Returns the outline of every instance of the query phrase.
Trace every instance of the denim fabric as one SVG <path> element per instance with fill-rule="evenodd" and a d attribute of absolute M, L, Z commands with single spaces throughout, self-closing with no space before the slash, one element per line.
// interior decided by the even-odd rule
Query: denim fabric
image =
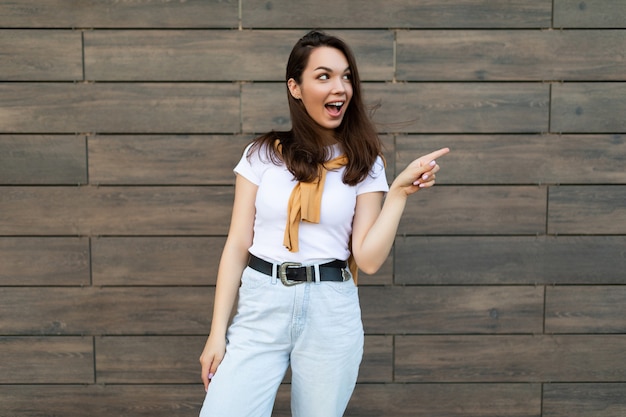
<path fill-rule="evenodd" d="M 228 331 L 226 355 L 210 384 L 200 416 L 205 417 L 270 417 L 277 390 L 289 365 L 292 371 L 291 404 L 293 417 L 341 417 L 344 412 L 354 388 L 363 351 L 363 330 L 357 288 L 352 281 L 305 283 L 287 287 L 278 280 L 246 267 L 243 274 L 236 314 Z"/>

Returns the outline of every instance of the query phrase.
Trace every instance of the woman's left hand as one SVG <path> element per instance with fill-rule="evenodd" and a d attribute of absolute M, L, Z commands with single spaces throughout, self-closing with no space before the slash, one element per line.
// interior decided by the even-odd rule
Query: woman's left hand
<path fill-rule="evenodd" d="M 449 152 L 449 148 L 443 148 L 423 156 L 411 162 L 396 178 L 392 183 L 390 191 L 396 188 L 401 190 L 408 196 L 418 191 L 419 189 L 434 186 L 436 175 L 440 168 L 436 161 L 439 158 L 445 155 Z"/>

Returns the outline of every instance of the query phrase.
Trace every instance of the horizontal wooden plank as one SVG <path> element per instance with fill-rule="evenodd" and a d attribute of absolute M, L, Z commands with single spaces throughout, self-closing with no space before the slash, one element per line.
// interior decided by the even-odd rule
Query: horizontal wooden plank
<path fill-rule="evenodd" d="M 407 417 L 527 417 L 540 415 L 541 401 L 541 388 L 539 384 L 388 384 L 384 385 L 362 384 L 357 386 L 346 413 L 345 417 L 378 417 L 382 416 Z"/>
<path fill-rule="evenodd" d="M 92 236 L 107 235 L 186 235 L 227 234 L 233 198 L 233 187 L 199 187 L 0 187 L 0 235 L 88 235 Z"/>
<path fill-rule="evenodd" d="M 74 185 L 87 183 L 86 141 L 84 136 L 51 136 L 15 135 L 0 135 L 0 184 L 6 185 L 11 184 L 48 184 L 52 185 L 69 184 Z"/>
<path fill-rule="evenodd" d="M 252 138 L 248 136 L 156 136 L 151 135 L 129 136 L 105 136 L 99 135 L 88 138 L 89 160 L 89 178 L 91 184 L 113 184 L 176 185 L 191 184 L 214 185 L 234 185 L 235 176 L 233 169 L 241 157 L 245 146 Z"/>
<path fill-rule="evenodd" d="M 430 189 L 419 191 L 407 205 L 400 223 L 398 233 L 403 235 L 444 234 L 448 235 L 469 234 L 491 235 L 504 234 L 545 234 L 546 211 L 546 188 L 542 186 L 436 186 Z M 442 169 L 441 176 L 446 175 Z"/>
<path fill-rule="evenodd" d="M 173 337 L 151 336 L 149 337 L 96 337 L 95 341 L 96 365 L 96 382 L 105 384 L 118 383 L 128 384 L 181 383 L 197 383 L 200 379 L 200 367 L 198 359 L 206 341 L 206 336 L 177 336 Z"/>
<path fill-rule="evenodd" d="M 66 417 L 84 417 L 87 409 L 90 417 L 120 416 L 129 417 L 170 417 L 174 415 L 198 415 L 204 398 L 204 388 L 200 383 L 192 385 L 187 384 L 183 385 L 80 385 L 3 385 L 2 390 L 2 410 L 8 415 L 15 417 L 49 416 L 52 410 L 58 415 Z"/>
<path fill-rule="evenodd" d="M 146 285 L 150 286 L 161 285 L 215 285 L 218 265 L 225 239 L 221 237 L 145 237 L 129 237 L 127 238 L 103 238 L 93 239 L 91 248 L 92 252 L 92 265 L 93 283 L 100 286 L 113 285 Z"/>
<path fill-rule="evenodd" d="M 358 383 L 373 383 L 377 382 L 382 383 L 390 383 L 393 379 L 393 365 L 394 343 L 393 336 L 380 336 L 366 335 L 365 338 L 363 359 L 360 366 L 358 378 Z"/>
<path fill-rule="evenodd" d="M 434 28 L 503 27 L 521 28 L 528 27 L 549 27 L 551 23 L 551 2 L 546 0 L 509 1 L 499 0 L 486 2 L 478 0 L 454 0 L 443 3 L 433 0 L 416 2 L 409 0 L 387 0 L 382 9 L 380 2 L 373 0 L 360 1 L 357 8 L 353 3 L 347 0 L 324 2 L 322 7 L 316 2 L 295 3 L 288 0 L 244 0 L 242 10 L 242 23 L 245 28 L 255 27 L 282 28 L 319 27 L 324 28 L 363 27 L 380 28 Z M 348 15 L 350 22 L 345 22 Z"/>
<path fill-rule="evenodd" d="M 0 80 L 7 81 L 26 81 L 30 80 L 47 81 L 83 80 L 82 55 L 82 47 L 81 32 L 77 31 L 23 30 L 1 30 L 0 35 L 0 50 L 2 50 L 3 58 L 0 62 Z"/>
<path fill-rule="evenodd" d="M 173 287 L 97 288 L 93 287 L 75 288 L 0 288 L 0 334 L 11 335 L 152 335 L 206 335 L 210 329 L 210 316 L 212 309 L 214 288 L 205 287 Z"/>
<path fill-rule="evenodd" d="M 264 83 L 262 84 L 246 84 L 242 85 L 241 105 L 242 105 L 242 132 L 247 133 L 263 133 L 272 130 L 289 130 L 291 127 L 290 115 L 286 96 L 287 92 L 286 87 L 282 84 L 273 83 L 269 84 Z M 272 103 L 272 105 L 267 105 L 267 103 Z"/>
<path fill-rule="evenodd" d="M 626 82 L 619 83 L 615 82 L 608 82 L 604 83 L 576 83 L 554 84 L 552 88 L 551 113 L 550 132 L 609 133 L 621 133 L 626 132 L 626 89 Z"/>
<path fill-rule="evenodd" d="M 626 335 L 572 335 L 550 336 L 545 335 L 523 336 L 501 336 L 396 336 L 395 365 L 396 382 L 526 382 L 530 383 L 545 382 L 622 382 L 626 377 Z"/>
<path fill-rule="evenodd" d="M 621 0 L 554 0 L 554 27 L 559 28 L 623 28 L 626 20 L 626 4 Z"/>
<path fill-rule="evenodd" d="M 548 85 L 519 83 L 514 84 L 502 83 L 398 83 L 396 84 L 374 84 L 365 86 L 366 99 L 370 103 L 380 102 L 381 106 L 375 113 L 374 120 L 382 131 L 428 133 L 494 133 L 499 132 L 516 133 L 547 132 L 548 124 Z"/>
<path fill-rule="evenodd" d="M 232 170 L 242 155 L 243 149 L 251 138 L 246 136 L 100 136 L 89 138 L 90 182 L 100 184 L 230 184 L 234 184 L 234 174 Z"/>
<path fill-rule="evenodd" d="M 366 334 L 421 334 L 454 333 L 537 333 L 543 330 L 543 287 L 500 287 L 406 287 L 394 286 L 385 287 L 361 288 L 360 295 L 362 302 L 363 318 Z"/>
<path fill-rule="evenodd" d="M 39 384 L 43 383 L 66 384 L 81 384 L 94 383 L 94 364 L 93 342 L 91 337 L 10 337 L 0 336 L 0 350 L 2 354 L 2 372 L 0 372 L 0 384 Z M 4 410 L 5 400 L 3 387 L 3 396 L 2 407 Z"/>
<path fill-rule="evenodd" d="M 548 131 L 549 85 L 522 83 L 415 83 L 379 84 L 375 83 L 363 85 L 364 94 L 368 105 L 381 104 L 374 114 L 374 120 L 380 132 L 431 133 L 537 133 Z M 262 84 L 243 84 L 242 91 L 243 131 L 247 133 L 289 129 L 291 124 L 284 85 L 271 83 Z M 268 101 L 276 104 L 271 106 L 265 105 Z"/>
<path fill-rule="evenodd" d="M 617 186 L 551 186 L 549 194 L 548 225 L 548 234 L 626 234 L 626 184 Z"/>
<path fill-rule="evenodd" d="M 57 285 L 78 286 L 90 284 L 89 247 L 89 239 L 71 238 L 42 238 L 0 237 L 0 286 Z"/>
<path fill-rule="evenodd" d="M 622 135 L 551 135 L 399 135 L 396 139 L 396 165 L 400 171 L 416 157 L 445 146 L 450 148 L 451 152 L 439 161 L 442 171 L 437 176 L 437 184 L 626 184 L 626 170 L 623 169 L 626 162 L 626 137 Z"/>
<path fill-rule="evenodd" d="M 540 236 L 532 237 L 510 236 L 441 236 L 397 237 L 395 244 L 395 283 L 405 285 L 492 285 L 507 284 L 511 285 L 530 284 L 626 284 L 626 259 L 623 255 L 623 249 L 626 245 L 626 236 Z"/>
<path fill-rule="evenodd" d="M 578 383 L 576 384 L 544 384 L 543 389 L 543 417 L 623 417 L 626 410 L 626 383 Z"/>
<path fill-rule="evenodd" d="M 109 0 L 86 0 L 77 4 L 75 0 L 50 0 L 43 3 L 36 0 L 22 0 L 18 2 L 3 2 L 0 6 L 0 27 L 63 28 L 179 28 L 236 28 L 238 24 L 238 1 L 230 0 L 163 1 L 151 0 L 136 2 Z"/>
<path fill-rule="evenodd" d="M 128 81 L 227 81 L 235 80 L 283 81 L 287 60 L 293 46 L 303 34 L 302 30 L 292 31 L 134 31 L 93 31 L 85 33 L 85 77 L 89 80 Z M 334 34 L 346 40 L 358 58 L 360 76 L 365 80 L 393 80 L 393 50 L 394 34 L 390 31 L 340 31 Z"/>
<path fill-rule="evenodd" d="M 83 133 L 87 132 L 110 133 L 230 133 L 240 131 L 239 88 L 236 84 L 160 83 L 0 83 L 0 96 L 4 97 L 0 105 L 0 133 Z"/>
<path fill-rule="evenodd" d="M 446 30 L 428 31 L 397 31 L 397 80 L 420 81 L 512 81 L 567 80 L 624 81 L 624 45 L 626 41 L 626 31 L 620 30 L 585 31 L 579 30 L 558 31 L 480 30 Z"/>
<path fill-rule="evenodd" d="M 545 331 L 549 333 L 626 333 L 626 286 L 559 286 L 546 288 L 546 306 Z"/>

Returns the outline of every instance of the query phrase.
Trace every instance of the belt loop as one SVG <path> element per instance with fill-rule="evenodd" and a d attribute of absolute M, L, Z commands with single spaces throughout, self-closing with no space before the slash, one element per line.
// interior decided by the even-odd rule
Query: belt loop
<path fill-rule="evenodd" d="M 319 263 L 318 265 L 317 263 L 313 265 L 314 273 L 314 280 L 315 284 L 319 285 L 321 283 L 320 278 L 320 274 Z"/>
<path fill-rule="evenodd" d="M 272 264 L 271 283 L 272 285 L 276 285 L 278 281 L 278 265 L 274 263 Z"/>

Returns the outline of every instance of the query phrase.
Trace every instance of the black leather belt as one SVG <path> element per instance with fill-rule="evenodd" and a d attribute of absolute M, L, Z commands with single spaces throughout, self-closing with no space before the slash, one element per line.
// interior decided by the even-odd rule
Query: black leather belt
<path fill-rule="evenodd" d="M 274 264 L 251 254 L 247 265 L 257 271 L 273 277 L 274 265 L 276 265 L 277 276 L 285 286 L 290 286 L 306 282 L 316 282 L 315 266 L 303 266 L 302 264 L 293 262 L 285 262 L 281 264 Z M 330 262 L 318 265 L 319 271 L 319 281 L 330 281 L 341 282 L 349 280 L 351 277 L 347 270 L 347 262 L 336 260 Z"/>

